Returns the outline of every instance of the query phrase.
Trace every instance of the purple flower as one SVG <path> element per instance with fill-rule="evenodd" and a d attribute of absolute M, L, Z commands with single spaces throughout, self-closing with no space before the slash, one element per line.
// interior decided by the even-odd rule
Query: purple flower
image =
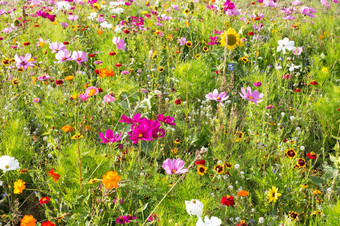
<path fill-rule="evenodd" d="M 174 122 L 174 117 L 166 116 L 166 118 L 163 114 L 159 114 L 157 120 L 165 123 L 169 125 L 176 125 L 175 121 L 174 123 L 173 120 Z"/>
<path fill-rule="evenodd" d="M 31 54 L 28 53 L 24 56 L 17 56 L 17 53 L 14 58 L 16 62 L 17 69 L 24 68 L 22 69 L 27 70 L 28 67 L 33 67 L 35 62 L 36 61 L 30 61 L 31 57 Z"/>
<path fill-rule="evenodd" d="M 126 44 L 125 43 L 124 39 L 120 39 L 119 37 L 113 37 L 112 43 L 113 42 L 117 47 L 117 48 L 122 50 L 125 51 Z"/>
<path fill-rule="evenodd" d="M 151 140 L 153 139 L 152 134 L 153 136 L 152 132 L 153 132 L 150 126 L 146 123 L 142 123 L 137 127 L 136 127 L 131 131 L 133 132 L 128 132 L 128 135 L 130 135 L 129 139 L 132 140 L 133 144 L 135 144 L 139 142 L 139 140 L 143 140 L 146 141 Z"/>
<path fill-rule="evenodd" d="M 126 75 L 131 73 L 127 70 L 125 70 L 121 72 L 122 75 Z"/>
<path fill-rule="evenodd" d="M 105 135 L 100 132 L 99 133 L 100 138 L 102 139 L 102 143 L 104 144 L 109 143 L 111 144 L 121 140 L 122 133 L 120 134 L 116 133 L 115 135 L 114 132 L 112 130 L 108 129 L 105 134 Z"/>
<path fill-rule="evenodd" d="M 184 45 L 188 42 L 187 41 L 185 37 L 183 37 L 177 40 L 180 42 L 180 46 Z"/>
<path fill-rule="evenodd" d="M 273 107 L 273 105 L 269 105 L 265 107 L 268 109 L 272 109 Z"/>
<path fill-rule="evenodd" d="M 105 95 L 103 100 L 105 101 L 103 102 L 110 103 L 115 101 L 115 99 L 112 95 L 108 94 L 109 95 Z"/>
<path fill-rule="evenodd" d="M 76 61 L 80 66 L 82 62 L 86 62 L 88 59 L 88 58 L 86 53 L 81 51 L 73 51 L 72 58 L 72 60 Z"/>
<path fill-rule="evenodd" d="M 50 42 L 49 48 L 53 51 L 51 52 L 58 53 L 59 51 L 63 51 L 66 50 L 66 46 L 62 43 L 52 42 L 51 44 Z"/>
<path fill-rule="evenodd" d="M 56 55 L 56 59 L 60 61 L 61 62 L 67 61 L 71 61 L 72 60 L 71 55 L 71 53 L 66 49 L 64 50 L 59 50 Z"/>
<path fill-rule="evenodd" d="M 224 10 L 227 11 L 228 9 L 231 10 L 235 8 L 235 4 L 232 2 L 229 1 L 231 0 L 227 0 L 224 4 Z"/>
<path fill-rule="evenodd" d="M 163 162 L 162 167 L 166 172 L 166 174 L 170 175 L 173 174 L 182 174 L 188 172 L 188 169 L 184 168 L 183 169 L 185 162 L 179 158 L 177 159 L 168 159 Z"/>
<path fill-rule="evenodd" d="M 250 101 L 255 103 L 257 105 L 259 104 L 257 103 L 262 101 L 263 100 L 259 100 L 263 97 L 263 94 L 261 94 L 256 90 L 252 92 L 250 87 L 248 85 L 247 89 L 247 93 L 244 88 L 244 87 L 241 88 L 241 92 L 243 93 L 239 93 L 242 98 Z"/>
<path fill-rule="evenodd" d="M 131 223 L 129 222 L 138 218 L 130 214 L 126 216 L 126 223 Z"/>
<path fill-rule="evenodd" d="M 179 9 L 178 5 L 175 5 L 171 4 L 171 6 L 173 9 L 178 11 Z"/>
<path fill-rule="evenodd" d="M 254 86 L 257 87 L 259 87 L 263 84 L 259 81 L 255 81 L 257 82 L 254 82 Z"/>
<path fill-rule="evenodd" d="M 228 96 L 227 96 L 226 92 L 223 92 L 219 94 L 218 90 L 216 89 L 214 89 L 214 91 L 206 95 L 206 98 L 210 100 L 214 100 L 221 103 L 223 105 L 222 101 L 224 101 L 228 99 L 230 97 Z"/>
<path fill-rule="evenodd" d="M 62 28 L 67 28 L 68 27 L 68 23 L 64 22 L 65 23 L 61 22 L 60 25 L 61 23 Z"/>
<path fill-rule="evenodd" d="M 74 21 L 78 19 L 79 17 L 76 15 L 70 15 L 66 18 L 70 20 L 70 21 Z"/>
<path fill-rule="evenodd" d="M 39 79 L 37 80 L 44 81 L 48 79 L 50 79 L 50 76 L 47 74 L 44 75 L 37 78 Z"/>

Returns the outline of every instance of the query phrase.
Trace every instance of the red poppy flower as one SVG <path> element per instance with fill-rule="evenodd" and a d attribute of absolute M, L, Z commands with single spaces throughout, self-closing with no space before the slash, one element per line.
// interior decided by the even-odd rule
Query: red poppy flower
<path fill-rule="evenodd" d="M 175 102 L 176 105 L 180 105 L 182 102 L 182 100 L 180 99 L 176 99 Z"/>
<path fill-rule="evenodd" d="M 70 42 L 66 41 L 62 43 L 65 45 L 68 45 L 69 43 Z"/>
<path fill-rule="evenodd" d="M 301 89 L 297 88 L 293 90 L 295 91 L 293 92 L 299 92 L 297 93 L 301 92 Z"/>
<path fill-rule="evenodd" d="M 251 30 L 248 34 L 249 36 L 253 36 L 254 34 Z"/>
<path fill-rule="evenodd" d="M 123 65 L 120 63 L 116 63 L 115 66 L 117 67 L 121 67 Z"/>
<path fill-rule="evenodd" d="M 112 56 L 116 55 L 116 52 L 110 52 L 109 55 Z"/>
<path fill-rule="evenodd" d="M 307 152 L 307 158 L 312 159 L 316 159 L 317 158 L 317 154 L 313 152 L 309 152 L 308 154 Z"/>
<path fill-rule="evenodd" d="M 227 196 L 222 197 L 221 202 L 223 205 L 229 206 L 233 206 L 235 204 L 233 196 L 231 196 L 227 195 Z"/>
<path fill-rule="evenodd" d="M 89 54 L 89 57 L 95 57 L 95 54 Z"/>
<path fill-rule="evenodd" d="M 25 41 L 24 46 L 26 46 L 30 45 L 30 42 L 26 42 Z"/>
<path fill-rule="evenodd" d="M 37 24 L 35 25 L 33 26 L 35 27 L 39 27 L 39 25 Z"/>
<path fill-rule="evenodd" d="M 97 74 L 101 73 L 100 72 L 100 70 L 99 69 L 95 69 L 94 73 Z"/>
<path fill-rule="evenodd" d="M 254 0 L 253 2 L 251 2 L 252 5 L 256 5 L 255 4 Z"/>
<path fill-rule="evenodd" d="M 52 177 L 54 180 L 56 184 L 59 179 L 60 179 L 60 175 L 54 172 L 54 169 L 50 169 L 50 171 L 48 172 L 51 177 L 52 175 Z"/>
<path fill-rule="evenodd" d="M 179 50 L 175 52 L 177 53 L 175 54 L 179 54 L 181 51 Z"/>
<path fill-rule="evenodd" d="M 59 80 L 61 79 L 57 80 L 56 81 L 57 86 L 58 85 L 62 85 L 63 84 L 63 80 Z"/>
<path fill-rule="evenodd" d="M 55 226 L 55 224 L 49 221 L 45 221 L 47 222 L 44 222 L 40 225 L 43 226 Z"/>
<path fill-rule="evenodd" d="M 205 165 L 206 161 L 205 163 L 205 160 L 202 159 L 202 160 L 195 161 L 195 164 L 198 165 Z"/>
<path fill-rule="evenodd" d="M 41 205 L 46 204 L 50 201 L 50 198 L 48 197 L 42 197 L 39 201 L 39 202 Z"/>
<path fill-rule="evenodd" d="M 217 70 L 214 72 L 217 74 L 220 72 Z"/>
<path fill-rule="evenodd" d="M 131 32 L 127 29 L 126 28 L 123 32 L 126 34 L 129 34 Z"/>
<path fill-rule="evenodd" d="M 309 83 L 312 85 L 318 85 L 318 82 L 314 80 Z"/>

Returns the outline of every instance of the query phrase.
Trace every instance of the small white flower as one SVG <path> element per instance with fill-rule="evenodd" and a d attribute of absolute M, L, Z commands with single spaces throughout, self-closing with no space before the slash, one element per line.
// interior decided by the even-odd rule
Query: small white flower
<path fill-rule="evenodd" d="M 153 92 L 157 95 L 161 95 L 163 93 L 161 91 L 157 90 L 156 90 Z"/>
<path fill-rule="evenodd" d="M 185 201 L 186 209 L 187 213 L 191 216 L 192 215 L 198 216 L 196 217 L 201 217 L 203 213 L 203 205 L 204 207 L 203 203 L 196 199 L 194 199 L 190 201 Z"/>
<path fill-rule="evenodd" d="M 3 181 L 0 181 L 0 186 L 4 185 L 3 184 Z"/>
<path fill-rule="evenodd" d="M 264 222 L 265 219 L 262 217 L 260 217 L 258 221 L 259 224 L 265 223 Z"/>
<path fill-rule="evenodd" d="M 110 24 L 106 21 L 103 22 L 99 25 L 103 28 L 107 28 L 111 29 L 113 26 L 113 24 Z"/>
<path fill-rule="evenodd" d="M 290 116 L 290 120 L 294 121 L 293 120 L 297 117 L 293 116 Z"/>
<path fill-rule="evenodd" d="M 279 46 L 277 48 L 277 52 L 283 51 L 283 54 L 285 54 L 287 49 L 289 51 L 296 50 L 295 43 L 294 41 L 290 41 L 287 37 L 282 40 L 279 40 L 278 42 Z"/>
<path fill-rule="evenodd" d="M 320 56 L 323 60 L 325 57 L 324 52 L 323 54 L 322 52 Z"/>
<path fill-rule="evenodd" d="M 240 165 L 239 164 L 235 164 L 234 167 L 235 169 L 239 169 L 240 167 Z"/>
<path fill-rule="evenodd" d="M 285 112 L 281 112 L 281 116 L 284 116 L 285 114 Z"/>
<path fill-rule="evenodd" d="M 196 226 L 220 226 L 222 223 L 221 219 L 218 218 L 213 216 L 209 219 L 209 218 L 210 217 L 206 216 L 205 215 L 204 222 L 203 221 L 200 216 L 196 224 Z"/>
<path fill-rule="evenodd" d="M 10 156 L 5 155 L 1 157 L 0 158 L 0 169 L 3 170 L 4 173 L 11 170 L 16 170 L 20 168 L 18 160 L 17 161 L 14 157 L 10 157 Z"/>
<path fill-rule="evenodd" d="M 235 188 L 231 185 L 229 185 L 228 188 L 229 190 L 233 190 Z"/>
<path fill-rule="evenodd" d="M 304 146 L 300 146 L 300 150 L 303 151 L 305 150 L 305 147 Z"/>

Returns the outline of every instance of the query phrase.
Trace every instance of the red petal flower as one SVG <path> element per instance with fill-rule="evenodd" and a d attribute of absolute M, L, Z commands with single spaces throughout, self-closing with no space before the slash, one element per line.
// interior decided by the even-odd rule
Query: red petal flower
<path fill-rule="evenodd" d="M 229 206 L 233 206 L 235 204 L 233 196 L 231 196 L 227 195 L 227 196 L 222 197 L 221 202 L 223 205 Z"/>
<path fill-rule="evenodd" d="M 50 201 L 50 198 L 48 197 L 42 197 L 39 201 L 39 202 L 41 205 L 46 204 Z"/>

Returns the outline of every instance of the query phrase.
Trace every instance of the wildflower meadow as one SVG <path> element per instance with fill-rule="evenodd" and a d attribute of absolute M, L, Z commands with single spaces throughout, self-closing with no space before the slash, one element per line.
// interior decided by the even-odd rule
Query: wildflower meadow
<path fill-rule="evenodd" d="M 340 7 L 339 0 L 71 0 L 0 0 L 0 225 L 40 226 L 70 225 L 99 226 L 104 225 L 235 226 L 268 225 L 340 225 L 340 32 Z"/>

